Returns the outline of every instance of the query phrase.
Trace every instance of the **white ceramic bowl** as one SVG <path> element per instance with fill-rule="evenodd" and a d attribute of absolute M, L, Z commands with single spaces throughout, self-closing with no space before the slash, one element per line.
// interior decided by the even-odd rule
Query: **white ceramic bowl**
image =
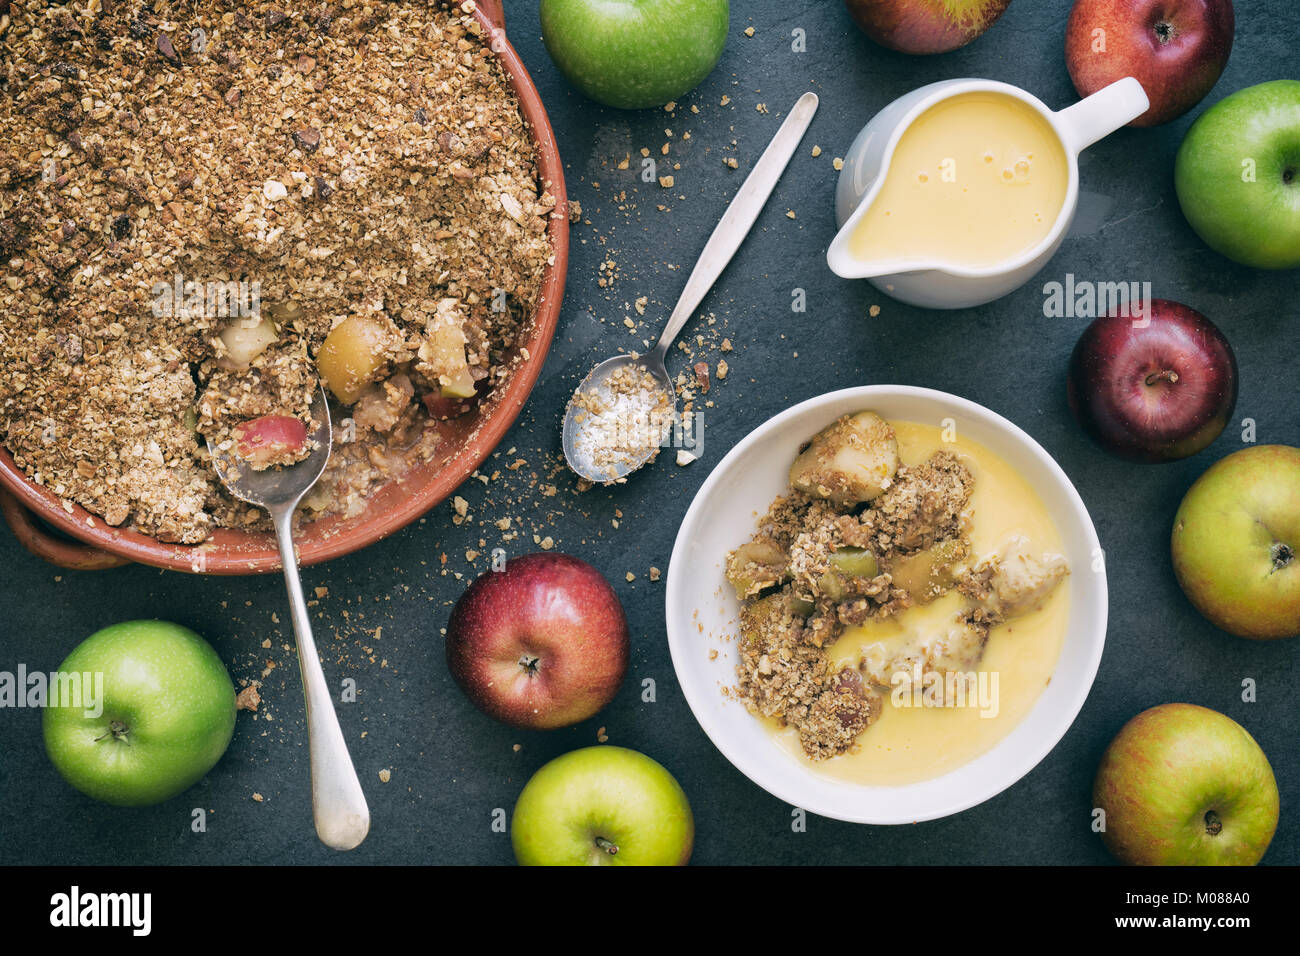
<path fill-rule="evenodd" d="M 1098 538 L 1082 500 L 1058 464 L 1022 429 L 984 407 L 944 392 L 907 386 L 873 385 L 832 392 L 796 405 L 759 426 L 726 455 L 706 480 L 683 520 L 671 558 L 666 587 L 667 634 L 678 681 L 698 721 L 720 751 L 752 781 L 783 801 L 826 817 L 868 824 L 904 824 L 943 817 L 979 804 L 1012 785 L 1034 768 L 1066 733 L 1087 698 L 1101 658 L 1107 622 L 1107 586 Z M 735 684 L 734 653 L 739 604 L 723 575 L 726 553 L 748 539 L 773 499 L 786 491 L 788 470 L 801 444 L 840 415 L 870 408 L 890 420 L 938 423 L 952 417 L 963 434 L 999 455 L 1036 489 L 1060 533 L 1071 569 L 1068 632 L 1052 680 L 1027 716 L 991 750 L 937 778 L 902 786 L 864 786 L 836 780 L 813 770 L 780 748 L 766 728 L 737 701 L 723 697 L 722 688 Z"/>

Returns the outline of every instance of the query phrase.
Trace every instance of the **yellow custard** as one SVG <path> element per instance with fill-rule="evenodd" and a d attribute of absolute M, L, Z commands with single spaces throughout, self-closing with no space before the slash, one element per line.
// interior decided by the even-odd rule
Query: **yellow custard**
<path fill-rule="evenodd" d="M 783 750 L 811 771 L 858 784 L 899 785 L 935 778 L 981 755 L 1009 733 L 1026 715 L 1050 681 L 1063 645 L 1067 626 L 1069 579 L 1038 609 L 993 628 L 978 668 L 995 708 L 976 705 L 960 707 L 895 706 L 887 691 L 881 716 L 860 734 L 857 751 L 815 762 L 804 756 L 796 731 L 773 720 L 766 721 Z M 976 557 L 994 553 L 1012 536 L 1025 536 L 1035 553 L 1063 551 L 1060 535 L 1035 490 L 1001 458 L 979 444 L 957 435 L 955 442 L 944 442 L 941 429 L 925 424 L 891 421 L 898 439 L 902 463 L 918 465 L 940 449 L 956 453 L 975 478 L 970 506 L 974 517 L 969 537 Z M 877 645 L 888 652 L 913 635 L 938 634 L 960 607 L 962 598 L 952 591 L 929 604 L 912 607 L 895 616 L 847 630 L 826 652 L 836 667 L 853 667 Z"/>
<path fill-rule="evenodd" d="M 903 133 L 897 145 L 882 188 L 850 237 L 849 250 L 863 261 L 925 260 L 975 268 L 994 266 L 1012 259 L 1042 241 L 1051 231 L 1064 204 L 1068 186 L 1068 159 L 1057 134 L 1043 116 L 1027 103 L 1001 92 L 970 92 L 941 101 L 919 115 Z"/>

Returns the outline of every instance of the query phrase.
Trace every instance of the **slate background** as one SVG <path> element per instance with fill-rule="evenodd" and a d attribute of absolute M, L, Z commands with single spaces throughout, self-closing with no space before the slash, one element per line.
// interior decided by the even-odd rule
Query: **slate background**
<path fill-rule="evenodd" d="M 698 831 L 694 862 L 714 864 L 944 863 L 1097 864 L 1109 859 L 1089 827 L 1091 777 L 1104 746 L 1130 716 L 1159 702 L 1191 700 L 1241 720 L 1270 755 L 1282 793 L 1282 820 L 1266 862 L 1300 863 L 1300 767 L 1295 756 L 1299 642 L 1255 644 L 1218 632 L 1197 615 L 1178 590 L 1167 555 L 1168 528 L 1181 495 L 1211 462 L 1241 446 L 1235 427 L 1192 460 L 1160 467 L 1125 465 L 1091 446 L 1071 420 L 1064 398 L 1064 366 L 1083 321 L 1043 318 L 1041 283 L 1074 272 L 1080 279 L 1152 281 L 1156 295 L 1186 302 L 1215 319 L 1235 347 L 1242 377 L 1237 419 L 1254 418 L 1259 441 L 1300 444 L 1300 391 L 1294 387 L 1297 275 L 1240 269 L 1207 249 L 1183 222 L 1172 186 L 1172 160 L 1183 133 L 1204 107 L 1241 87 L 1295 73 L 1300 17 L 1290 0 L 1239 2 L 1236 47 L 1222 80 L 1194 113 L 1160 129 L 1121 131 L 1084 154 L 1081 222 L 1037 283 L 981 309 L 949 313 L 914 310 L 828 272 L 822 256 L 833 234 L 831 162 L 874 111 L 916 85 L 974 74 L 1020 84 L 1057 109 L 1076 100 L 1061 54 L 1067 1 L 1017 2 L 987 35 L 962 51 L 915 59 L 873 46 L 833 0 L 736 0 L 723 61 L 675 113 L 604 111 L 575 93 L 555 71 L 540 40 L 536 3 L 508 0 L 509 32 L 547 102 L 567 169 L 570 195 L 581 201 L 587 222 L 576 227 L 562 323 L 541 382 L 493 465 L 503 477 L 462 487 L 472 521 L 457 528 L 448 506 L 369 550 L 304 572 L 304 586 L 330 588 L 312 612 L 331 678 L 355 677 L 360 699 L 340 712 L 373 812 L 372 834 L 358 851 L 341 856 L 318 845 L 310 823 L 307 759 L 292 638 L 280 578 L 203 578 L 136 567 L 97 573 L 64 573 L 32 557 L 0 530 L 0 669 L 50 669 L 94 629 L 131 617 L 169 617 L 204 633 L 239 678 L 258 678 L 269 660 L 277 665 L 261 688 L 267 720 L 243 713 L 226 758 L 191 792 L 155 809 L 121 810 L 99 805 L 67 788 L 44 757 L 37 711 L 0 711 L 0 861 L 8 863 L 510 863 L 509 836 L 491 829 L 493 808 L 509 810 L 527 777 L 554 755 L 608 738 L 653 755 L 677 776 L 693 803 Z M 1028 777 L 987 803 L 942 821 L 897 828 L 860 827 L 810 816 L 806 833 L 791 832 L 789 807 L 760 791 L 723 759 L 700 730 L 675 684 L 663 626 L 663 584 L 646 580 L 649 565 L 665 569 L 679 521 L 712 465 L 749 430 L 791 404 L 836 387 L 886 382 L 931 386 L 983 403 L 1026 429 L 1060 462 L 1082 493 L 1108 553 L 1111 600 L 1108 644 L 1091 697 L 1068 735 Z M 506 516 L 525 527 L 526 539 L 505 543 L 512 554 L 530 550 L 534 531 L 607 571 L 626 606 L 634 639 L 630 675 L 614 704 L 578 728 L 545 734 L 513 732 L 468 705 L 446 673 L 440 629 L 465 582 L 439 569 L 472 574 L 463 552 L 501 543 L 493 522 Z M 716 318 L 686 328 L 708 336 L 701 357 L 715 363 L 723 334 L 735 344 L 729 378 L 710 392 L 705 459 L 685 469 L 665 460 L 621 488 L 576 494 L 569 476 L 557 472 L 560 410 L 573 387 L 596 360 L 656 334 L 714 223 L 795 98 L 809 88 L 822 97 L 818 117 L 750 238 L 703 307 Z M 675 188 L 641 184 L 636 159 L 670 141 Z M 599 263 L 616 261 L 613 288 L 598 285 Z M 1258 681 L 1258 703 L 1240 701 L 1242 678 Z M 191 833 L 191 810 L 207 809 L 207 832 Z M 807 290 L 807 313 L 790 312 L 794 287 Z M 640 702 L 642 679 L 657 681 L 657 703 Z M 806 30 L 807 53 L 791 52 L 793 29 Z M 546 498 L 528 486 L 549 480 L 560 492 Z M 643 319 L 630 306 L 642 294 L 651 300 Z M 635 335 L 621 324 L 626 314 L 642 323 Z"/>

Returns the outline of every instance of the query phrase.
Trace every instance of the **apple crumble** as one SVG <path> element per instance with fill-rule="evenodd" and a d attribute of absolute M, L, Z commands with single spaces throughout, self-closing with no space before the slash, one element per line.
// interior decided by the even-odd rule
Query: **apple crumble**
<path fill-rule="evenodd" d="M 1034 554 L 1023 537 L 1010 536 L 998 552 L 978 557 L 971 543 L 973 474 L 956 453 L 940 449 L 915 466 L 901 463 L 894 427 L 871 411 L 841 417 L 807 442 L 790 469 L 790 491 L 773 502 L 751 539 L 728 554 L 725 575 L 742 603 L 735 695 L 755 714 L 794 728 L 805 756 L 819 761 L 855 750 L 860 735 L 881 715 L 889 691 L 903 677 L 973 670 L 980 662 L 992 627 L 1039 607 L 1069 571 L 1062 556 Z M 848 628 L 906 612 L 954 592 L 962 598 L 946 629 L 863 655 L 856 667 L 833 665 L 826 651 Z"/>
<path fill-rule="evenodd" d="M 75 0 L 66 4 L 14 3 L 0 46 L 0 348 L 0 440 L 32 479 L 117 525 L 173 542 L 198 543 L 219 526 L 264 526 L 262 513 L 229 497 L 216 481 L 205 442 L 270 468 L 302 458 L 312 396 L 323 381 L 336 405 L 334 456 L 306 505 L 312 512 L 358 513 L 367 493 L 435 452 L 441 421 L 469 412 L 512 372 L 506 356 L 526 333 L 551 252 L 546 232 L 556 201 L 538 177 L 533 143 L 507 79 L 468 3 L 363 1 L 299 5 L 228 0 Z"/>

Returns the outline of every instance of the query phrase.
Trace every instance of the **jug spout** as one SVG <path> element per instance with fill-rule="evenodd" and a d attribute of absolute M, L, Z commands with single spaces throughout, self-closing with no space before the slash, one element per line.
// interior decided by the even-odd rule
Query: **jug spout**
<path fill-rule="evenodd" d="M 1075 155 L 1145 113 L 1151 104 L 1140 82 L 1135 77 L 1126 77 L 1111 84 L 1071 106 L 1055 114 L 1059 129 L 1066 147 Z"/>

